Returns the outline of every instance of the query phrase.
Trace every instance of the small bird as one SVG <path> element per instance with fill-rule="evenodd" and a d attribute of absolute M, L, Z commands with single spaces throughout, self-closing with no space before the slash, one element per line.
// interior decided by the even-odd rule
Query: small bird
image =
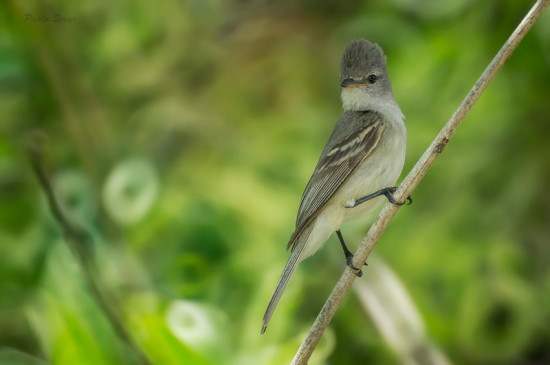
<path fill-rule="evenodd" d="M 406 129 L 403 121 L 404 116 L 394 98 L 386 68 L 386 56 L 377 44 L 361 39 L 352 41 L 345 49 L 341 62 L 341 96 L 344 112 L 334 127 L 302 196 L 297 216 L 295 232 L 290 237 L 287 247 L 291 249 L 291 253 L 264 315 L 261 333 L 264 333 L 275 309 L 297 265 L 302 261 L 316 252 L 332 234 L 336 232 L 345 254 L 347 264 L 361 277 L 362 271 L 352 265 L 353 255 L 346 245 L 339 229 L 344 221 L 361 217 L 374 210 L 385 197 L 393 204 L 403 205 L 394 199 L 392 194 L 397 188 L 393 186 L 401 173 L 404 164 L 406 148 Z"/>

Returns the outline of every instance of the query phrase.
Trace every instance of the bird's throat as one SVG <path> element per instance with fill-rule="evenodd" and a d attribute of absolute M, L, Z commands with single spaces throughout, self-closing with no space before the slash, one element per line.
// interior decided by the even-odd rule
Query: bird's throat
<path fill-rule="evenodd" d="M 361 111 L 372 110 L 380 113 L 390 120 L 402 120 L 404 117 L 400 109 L 392 95 L 377 96 L 371 95 L 362 88 L 343 88 L 341 95 L 344 111 Z"/>

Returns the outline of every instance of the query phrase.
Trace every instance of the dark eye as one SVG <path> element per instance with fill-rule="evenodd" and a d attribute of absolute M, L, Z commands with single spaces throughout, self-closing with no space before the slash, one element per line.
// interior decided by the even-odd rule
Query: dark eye
<path fill-rule="evenodd" d="M 377 76 L 373 74 L 372 74 L 367 77 L 367 81 L 371 84 L 373 84 L 378 80 L 378 76 Z"/>

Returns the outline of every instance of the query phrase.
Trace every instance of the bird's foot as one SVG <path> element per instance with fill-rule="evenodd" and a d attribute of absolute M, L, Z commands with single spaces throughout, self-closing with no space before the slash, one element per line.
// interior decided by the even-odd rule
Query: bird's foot
<path fill-rule="evenodd" d="M 352 208 L 357 206 L 367 201 L 377 197 L 383 195 L 387 198 L 390 203 L 401 206 L 408 202 L 408 205 L 412 204 L 412 199 L 409 195 L 405 202 L 399 202 L 394 198 L 393 194 L 397 189 L 399 187 L 388 187 L 380 190 L 374 193 L 353 201 L 349 200 L 345 206 L 347 208 Z"/>
<path fill-rule="evenodd" d="M 392 204 L 400 206 L 405 204 L 410 205 L 412 204 L 412 199 L 409 194 L 405 202 L 397 202 L 394 197 L 393 194 L 399 188 L 397 187 L 389 187 L 380 190 L 380 193 L 384 195 L 388 200 Z"/>
<path fill-rule="evenodd" d="M 357 276 L 362 278 L 363 274 L 362 270 L 358 268 L 353 265 L 353 260 L 354 256 L 352 255 L 348 255 L 350 256 L 346 256 L 346 263 L 351 269 L 355 271 Z M 366 266 L 366 263 L 365 264 Z"/>

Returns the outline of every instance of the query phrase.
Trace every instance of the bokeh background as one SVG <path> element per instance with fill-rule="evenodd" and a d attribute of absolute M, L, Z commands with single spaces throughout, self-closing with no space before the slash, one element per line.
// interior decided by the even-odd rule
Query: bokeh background
<path fill-rule="evenodd" d="M 132 364 L 136 359 L 116 335 L 88 287 L 83 272 L 51 215 L 25 155 L 25 141 L 31 132 L 39 133 L 56 191 L 71 221 L 87 230 L 94 238 L 91 253 L 103 290 L 116 298 L 115 305 L 123 313 L 121 320 L 153 364 L 288 364 L 346 264 L 335 237 L 298 269 L 265 335 L 259 336 L 263 312 L 288 255 L 284 248 L 293 226 L 300 196 L 330 131 L 341 112 L 338 67 L 342 49 L 353 38 L 367 38 L 380 44 L 387 54 L 394 93 L 405 115 L 409 134 L 405 175 L 441 128 L 499 48 L 530 7 L 533 1 L 508 0 L 250 1 L 224 0 L 29 1 L 7 0 L 0 5 L 0 364 Z M 310 363 L 315 364 L 550 364 L 550 89 L 550 12 L 546 13 L 514 53 L 413 195 L 415 204 L 402 208 L 371 256 L 364 278 L 355 282 Z M 351 247 L 356 248 L 372 218 L 345 225 L 343 231 Z"/>

